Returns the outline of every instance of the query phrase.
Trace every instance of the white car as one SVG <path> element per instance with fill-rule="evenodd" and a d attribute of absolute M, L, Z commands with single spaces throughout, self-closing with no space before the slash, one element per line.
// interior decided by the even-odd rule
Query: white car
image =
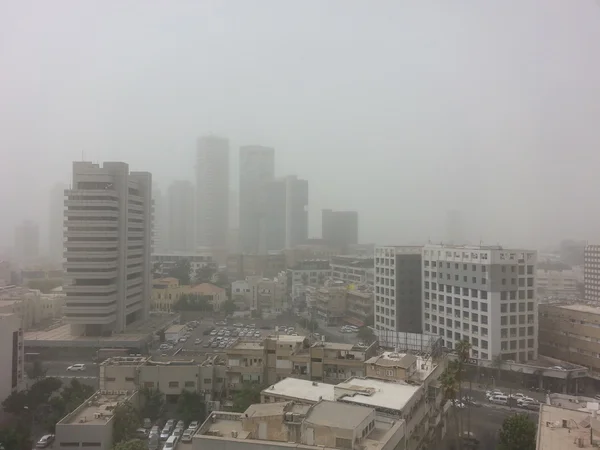
<path fill-rule="evenodd" d="M 198 345 L 202 343 L 202 339 L 196 338 L 194 344 L 197 345 Z"/>
<path fill-rule="evenodd" d="M 179 340 L 180 343 L 184 343 L 187 342 L 187 337 L 181 337 Z"/>
<path fill-rule="evenodd" d="M 200 425 L 199 421 L 193 421 L 189 424 L 188 429 L 193 430 L 195 431 L 199 426 Z"/>
<path fill-rule="evenodd" d="M 85 371 L 86 369 L 86 368 L 85 364 L 74 364 L 68 367 L 67 366 L 67 371 Z"/>
<path fill-rule="evenodd" d="M 195 430 L 188 428 L 188 429 L 184 431 L 181 437 L 181 442 L 187 443 L 192 442 L 192 437 L 195 431 Z"/>

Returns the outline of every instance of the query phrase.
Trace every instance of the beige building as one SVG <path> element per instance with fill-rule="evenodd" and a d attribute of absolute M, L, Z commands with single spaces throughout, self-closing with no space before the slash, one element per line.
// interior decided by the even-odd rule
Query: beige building
<path fill-rule="evenodd" d="M 241 310 L 258 310 L 258 285 L 262 277 L 258 276 L 248 276 L 241 280 L 233 281 L 231 288 L 231 292 L 232 298 L 235 303 L 237 308 Z"/>
<path fill-rule="evenodd" d="M 179 285 L 179 280 L 171 277 L 167 277 L 163 278 L 155 279 L 152 282 L 152 310 L 155 311 L 171 312 L 174 305 L 178 302 L 181 295 L 185 291 L 185 287 Z"/>
<path fill-rule="evenodd" d="M 347 294 L 347 308 L 345 317 L 345 321 L 351 324 L 359 327 L 364 325 L 368 317 L 373 315 L 374 307 L 374 294 L 371 287 L 355 287 L 354 289 L 350 289 Z"/>
<path fill-rule="evenodd" d="M 258 281 L 257 292 L 257 305 L 260 312 L 264 314 L 266 313 L 277 314 L 282 312 L 288 308 L 287 279 L 286 272 L 282 271 L 277 276 L 272 279 L 264 278 Z"/>
<path fill-rule="evenodd" d="M 380 417 L 374 408 L 327 401 L 322 401 L 313 405 L 303 405 L 290 402 L 251 405 L 244 413 L 235 413 L 213 412 L 200 428 L 193 438 L 193 450 L 221 450 L 230 449 L 245 450 L 302 448 L 308 450 L 317 450 L 323 448 L 361 450 L 392 450 L 404 447 L 404 420 Z"/>
<path fill-rule="evenodd" d="M 109 450 L 113 449 L 114 408 L 122 402 L 128 401 L 138 408 L 138 393 L 130 391 L 106 393 L 102 391 L 98 391 L 72 412 L 59 421 L 56 425 L 55 438 L 53 449 L 58 450 L 71 450 L 75 448 L 102 450 Z"/>
<path fill-rule="evenodd" d="M 244 279 L 248 276 L 257 276 L 271 278 L 276 276 L 282 271 L 286 270 L 286 259 L 284 254 L 280 252 L 264 254 L 259 255 L 255 254 L 240 254 L 230 255 L 227 259 L 226 265 L 227 273 L 230 279 L 240 280 Z"/>
<path fill-rule="evenodd" d="M 577 304 L 570 305 L 566 304 L 539 304 L 539 352 L 543 355 L 580 365 L 588 367 L 595 371 L 600 371 L 600 307 Z"/>
<path fill-rule="evenodd" d="M 347 307 L 348 287 L 342 282 L 332 282 L 323 287 L 314 289 L 308 289 L 306 292 L 307 305 L 309 309 L 315 313 L 318 318 L 324 321 L 329 325 L 337 325 L 342 323 L 346 315 Z"/>
<path fill-rule="evenodd" d="M 185 293 L 192 297 L 195 295 L 202 296 L 206 296 L 211 297 L 210 303 L 213 307 L 213 311 L 220 311 L 223 304 L 227 299 L 226 291 L 225 289 L 210 283 L 204 283 L 193 286 L 185 291 Z"/>
<path fill-rule="evenodd" d="M 15 286 L 6 286 L 0 289 L 0 313 L 13 313 L 21 317 L 23 330 L 28 331 L 34 328 L 39 324 L 46 320 L 59 319 L 63 316 L 63 309 L 65 298 L 64 294 L 59 291 L 54 291 L 49 294 L 41 294 L 40 290 L 36 290 Z"/>
<path fill-rule="evenodd" d="M 572 270 L 551 270 L 539 269 L 536 271 L 537 285 L 538 292 L 541 296 L 550 297 L 562 297 L 577 296 L 577 276 Z"/>
<path fill-rule="evenodd" d="M 595 410 L 585 408 L 579 409 L 571 409 L 544 404 L 541 405 L 537 430 L 536 450 L 566 450 L 593 449 L 597 448 L 600 441 L 600 423 Z"/>

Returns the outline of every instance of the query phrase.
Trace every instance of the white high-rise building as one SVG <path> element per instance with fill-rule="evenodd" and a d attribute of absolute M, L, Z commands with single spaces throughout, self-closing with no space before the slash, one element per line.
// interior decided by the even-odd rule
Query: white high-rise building
<path fill-rule="evenodd" d="M 179 180 L 173 182 L 168 189 L 168 209 L 169 251 L 195 252 L 194 233 L 194 186 L 190 181 L 184 180 Z"/>
<path fill-rule="evenodd" d="M 423 332 L 442 336 L 447 348 L 454 349 L 458 341 L 467 340 L 472 344 L 471 358 L 493 360 L 499 356 L 503 359 L 524 362 L 537 358 L 538 347 L 537 342 L 538 314 L 536 291 L 536 273 L 537 251 L 518 249 L 505 249 L 499 246 L 460 246 L 426 245 L 423 249 L 422 265 L 423 295 Z"/>
<path fill-rule="evenodd" d="M 155 187 L 153 188 L 152 197 L 153 206 L 152 253 L 161 253 L 167 251 L 169 248 L 169 228 L 170 222 L 168 212 L 168 203 L 166 197 L 161 190 Z"/>
<path fill-rule="evenodd" d="M 129 172 L 129 166 L 121 162 L 105 162 L 102 166 L 89 162 L 74 162 L 72 188 L 67 191 L 65 231 L 65 275 L 68 281 L 64 288 L 66 295 L 64 313 L 74 335 L 100 336 L 123 331 L 128 325 L 147 317 L 151 295 L 151 266 L 150 262 L 152 231 L 152 175 L 146 172 Z"/>
<path fill-rule="evenodd" d="M 64 225 L 64 202 L 66 185 L 62 183 L 57 183 L 52 188 L 50 192 L 49 213 L 48 242 L 48 257 L 53 263 L 62 264 L 64 241 L 63 223 Z"/>
<path fill-rule="evenodd" d="M 211 135 L 199 138 L 197 145 L 196 183 L 196 245 L 198 250 L 209 251 L 220 262 L 224 262 L 226 256 L 229 224 L 229 143 L 227 139 Z"/>
<path fill-rule="evenodd" d="M 594 302 L 600 304 L 600 245 L 586 245 L 584 252 L 584 292 L 585 300 L 589 302 Z"/>

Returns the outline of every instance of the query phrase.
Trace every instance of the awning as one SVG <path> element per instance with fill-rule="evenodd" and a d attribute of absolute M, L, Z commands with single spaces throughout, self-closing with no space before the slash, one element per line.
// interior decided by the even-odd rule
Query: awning
<path fill-rule="evenodd" d="M 344 321 L 351 325 L 357 326 L 360 327 L 364 326 L 364 322 L 356 318 L 352 317 L 346 317 L 345 316 Z"/>

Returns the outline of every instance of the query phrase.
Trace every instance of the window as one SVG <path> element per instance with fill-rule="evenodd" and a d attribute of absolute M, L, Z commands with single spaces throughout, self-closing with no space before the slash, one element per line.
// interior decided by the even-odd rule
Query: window
<path fill-rule="evenodd" d="M 478 343 L 478 338 L 474 337 L 471 338 L 472 344 L 474 346 L 478 346 L 479 342 Z"/>
<path fill-rule="evenodd" d="M 532 290 L 528 290 L 527 293 L 527 299 L 533 299 L 534 297 L 534 291 Z"/>
<path fill-rule="evenodd" d="M 471 309 L 476 310 L 478 310 L 478 302 L 476 301 L 471 301 Z"/>
<path fill-rule="evenodd" d="M 193 381 L 185 381 L 184 386 L 185 387 L 191 387 L 191 388 L 195 387 L 195 382 Z"/>
<path fill-rule="evenodd" d="M 485 325 L 489 324 L 488 323 L 488 316 L 486 315 L 482 315 L 481 318 L 481 323 Z"/>
<path fill-rule="evenodd" d="M 504 304 L 499 305 L 501 306 L 501 313 L 507 313 L 507 306 L 508 305 Z"/>
<path fill-rule="evenodd" d="M 311 358 L 311 362 L 321 363 L 322 362 L 322 358 Z"/>
<path fill-rule="evenodd" d="M 136 381 L 135 380 L 135 378 L 133 377 L 125 377 L 125 381 L 132 382 Z"/>
<path fill-rule="evenodd" d="M 488 341 L 486 340 L 482 340 L 481 343 L 481 348 L 484 349 L 488 349 Z"/>
<path fill-rule="evenodd" d="M 482 312 L 486 312 L 488 311 L 488 307 L 487 303 L 483 303 L 482 301 L 481 306 L 481 310 Z"/>
<path fill-rule="evenodd" d="M 506 316 L 502 316 L 501 319 L 501 325 L 507 325 L 508 320 Z"/>
<path fill-rule="evenodd" d="M 510 306 L 510 311 L 511 313 L 515 313 L 517 308 L 517 304 L 515 303 L 511 303 Z"/>
<path fill-rule="evenodd" d="M 520 300 L 524 300 L 525 298 L 525 294 L 526 294 L 524 290 L 520 290 L 519 292 L 519 296 L 518 296 Z"/>
<path fill-rule="evenodd" d="M 179 382 L 177 381 L 170 381 L 168 385 L 169 385 L 169 388 L 175 388 L 179 387 Z"/>
<path fill-rule="evenodd" d="M 477 313 L 472 313 L 471 316 L 471 320 L 474 322 L 478 322 L 479 317 Z"/>
<path fill-rule="evenodd" d="M 476 289 L 471 289 L 471 297 L 476 298 L 478 298 L 478 290 Z"/>
<path fill-rule="evenodd" d="M 507 293 L 506 291 L 502 291 L 500 296 L 501 300 L 507 300 Z"/>
<path fill-rule="evenodd" d="M 463 303 L 463 308 L 468 308 L 469 306 L 469 300 L 465 299 L 463 299 L 462 305 Z M 475 301 L 474 303 L 476 303 Z"/>
<path fill-rule="evenodd" d="M 534 267 L 533 265 L 528 265 L 527 268 L 527 274 L 529 275 L 533 275 L 533 271 Z"/>
<path fill-rule="evenodd" d="M 212 384 L 212 379 L 210 378 L 204 378 L 203 382 L 205 383 L 203 384 Z"/>
<path fill-rule="evenodd" d="M 507 343 L 506 341 L 502 341 L 501 344 L 501 350 L 507 350 L 508 348 Z"/>

